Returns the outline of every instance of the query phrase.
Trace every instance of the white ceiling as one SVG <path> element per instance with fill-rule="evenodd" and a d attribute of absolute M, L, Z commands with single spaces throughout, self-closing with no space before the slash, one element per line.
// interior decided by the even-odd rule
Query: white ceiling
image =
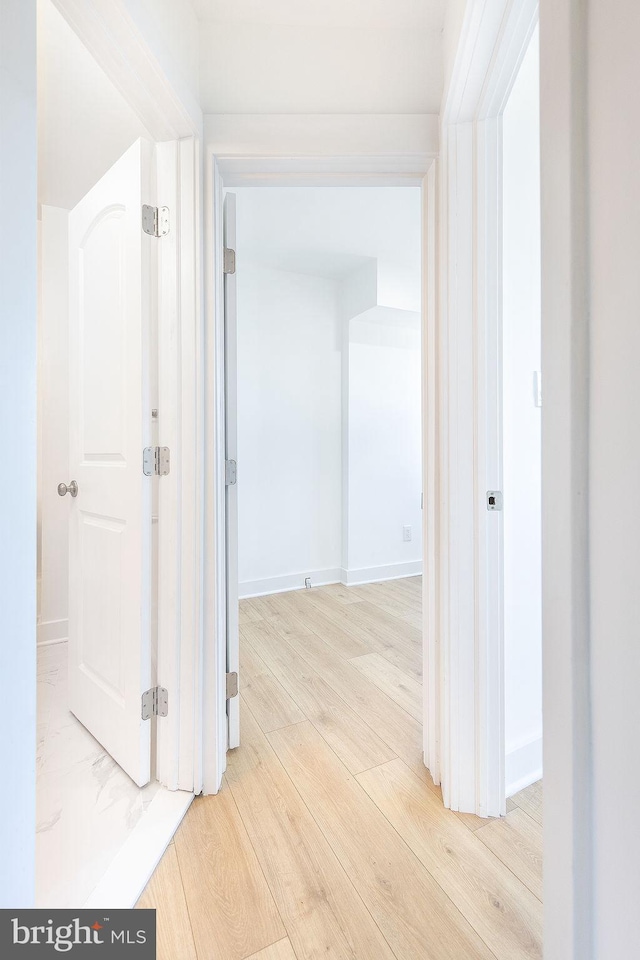
<path fill-rule="evenodd" d="M 277 269 L 341 280 L 372 259 L 376 259 L 383 272 L 386 286 L 397 284 L 411 294 L 409 298 L 419 303 L 421 275 L 421 198 L 420 187 L 270 188 L 239 188 L 233 191 L 237 197 L 237 248 L 239 276 L 244 261 L 255 262 Z"/>
<path fill-rule="evenodd" d="M 201 19 L 210 19 L 218 22 L 278 24 L 288 26 L 333 26 L 337 28 L 348 25 L 363 26 L 374 23 L 386 25 L 402 24 L 419 26 L 424 25 L 435 31 L 442 27 L 444 0 L 320 0 L 232 0 L 192 0 L 192 5 Z"/>
<path fill-rule="evenodd" d="M 192 0 L 202 21 L 200 55 L 201 101 L 204 113 L 438 113 L 442 91 L 442 34 L 445 0 L 243 0 Z"/>

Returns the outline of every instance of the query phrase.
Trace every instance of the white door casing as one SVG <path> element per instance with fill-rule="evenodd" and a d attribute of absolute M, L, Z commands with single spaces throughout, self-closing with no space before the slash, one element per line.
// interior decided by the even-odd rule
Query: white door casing
<path fill-rule="evenodd" d="M 501 303 L 501 115 L 537 21 L 537 0 L 473 0 L 467 4 L 457 55 L 442 114 L 440 171 L 439 240 L 440 249 L 439 306 L 437 327 L 439 434 L 437 461 L 440 513 L 437 533 L 439 646 L 441 746 L 440 765 L 444 803 L 451 809 L 497 817 L 505 812 L 504 763 L 503 555 L 502 514 L 486 510 L 486 491 L 502 488 Z"/>
<path fill-rule="evenodd" d="M 224 271 L 224 329 L 225 389 L 225 456 L 227 461 L 237 462 L 237 299 L 235 270 L 231 272 Z M 238 542 L 238 505 L 237 482 L 226 483 L 225 502 L 226 568 L 227 673 L 239 673 Z M 236 251 L 236 195 L 227 193 L 224 199 L 224 248 Z M 239 695 L 227 699 L 228 735 L 228 746 L 231 750 L 240 744 Z"/>
<path fill-rule="evenodd" d="M 69 691 L 69 708 L 139 786 L 150 780 L 151 721 L 141 719 L 141 693 L 151 685 L 151 478 L 144 476 L 142 466 L 143 447 L 152 444 L 149 375 L 150 286 L 154 239 L 142 233 L 141 206 L 148 201 L 153 145 L 138 140 L 69 214 L 70 343 L 69 370 L 70 412 L 70 473 L 60 481 L 78 481 L 78 497 L 66 496 L 70 519 Z"/>
<path fill-rule="evenodd" d="M 224 695 L 224 663 L 229 667 L 230 637 L 237 643 L 237 627 L 228 630 L 226 622 L 229 603 L 228 575 L 227 498 L 223 491 L 228 431 L 225 332 L 225 293 L 232 287 L 223 281 L 223 247 L 236 240 L 224 228 L 225 189 L 248 186 L 366 186 L 374 180 L 377 185 L 421 187 L 425 194 L 425 232 L 429 279 L 437 282 L 434 238 L 437 222 L 435 151 L 417 155 L 382 156 L 342 155 L 310 159 L 306 156 L 264 157 L 255 147 L 244 157 L 217 155 L 209 144 L 206 165 L 206 207 L 213 215 L 205 221 L 206 238 L 214 268 L 205 274 L 206 307 L 213 320 L 213 331 L 205 346 L 206 407 L 209 418 L 205 474 L 204 577 L 205 636 L 214 640 L 204 647 L 203 725 L 204 793 L 215 793 L 220 789 L 228 748 L 239 743 L 238 729 L 232 730 L 233 711 L 238 709 L 237 698 L 229 704 Z M 425 752 L 430 769 L 434 772 L 439 752 L 439 703 L 426 701 Z M 429 425 L 429 439 L 425 448 L 425 466 L 435 470 L 436 408 L 425 391 L 423 417 Z M 423 341 L 425 345 L 425 366 L 431 369 L 436 361 L 434 344 L 426 339 L 426 314 L 433 318 L 438 298 L 434 293 L 423 300 L 430 309 L 423 312 Z M 431 569 L 425 589 L 425 608 L 429 610 L 428 623 L 433 624 L 437 615 L 435 568 Z M 428 631 L 425 635 L 425 655 L 429 655 L 429 682 L 434 690 L 439 685 L 439 655 L 428 642 Z M 438 512 L 435 485 L 425 489 L 424 534 Z M 238 482 L 242 484 L 242 463 L 238 464 Z M 237 598 L 237 569 L 234 590 Z M 435 378 L 429 378 L 426 383 L 435 384 Z"/>

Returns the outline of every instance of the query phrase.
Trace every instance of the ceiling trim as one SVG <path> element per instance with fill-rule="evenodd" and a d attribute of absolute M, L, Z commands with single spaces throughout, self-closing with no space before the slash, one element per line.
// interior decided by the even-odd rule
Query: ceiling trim
<path fill-rule="evenodd" d="M 434 159 L 424 155 L 386 156 L 289 157 L 250 157 L 217 155 L 216 159 L 225 187 L 258 186 L 370 186 L 420 186 Z"/>

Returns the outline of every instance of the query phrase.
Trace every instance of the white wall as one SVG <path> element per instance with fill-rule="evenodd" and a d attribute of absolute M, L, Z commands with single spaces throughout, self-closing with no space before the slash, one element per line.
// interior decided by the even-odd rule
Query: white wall
<path fill-rule="evenodd" d="M 640 347 L 640 225 L 636 212 L 640 205 L 637 75 L 637 52 L 640 41 L 640 8 L 634 0 L 591 0 L 583 5 L 567 0 L 541 0 L 541 76 L 543 347 L 545 402 L 543 409 L 543 499 L 545 812 L 545 960 L 604 960 L 635 955 L 640 938 L 640 845 L 635 798 L 640 788 L 640 646 L 638 642 L 640 562 L 640 509 L 637 494 L 640 471 L 640 437 L 637 426 L 640 391 L 637 364 Z"/>
<path fill-rule="evenodd" d="M 540 193 L 539 50 L 537 32 L 521 67 L 503 116 L 503 412 L 504 564 L 505 708 L 506 787 L 507 797 L 540 778 L 542 769 L 542 648 L 541 539 L 541 408 L 535 405 L 533 378 L 541 366 Z"/>
<path fill-rule="evenodd" d="M 51 0 L 41 0 L 38 4 L 38 201 L 43 204 L 71 209 L 130 146 L 140 136 L 148 136 L 142 123 L 87 50 Z"/>
<path fill-rule="evenodd" d="M 420 573 L 422 568 L 422 514 L 420 501 L 422 485 L 421 452 L 421 380 L 420 313 L 378 307 L 349 322 L 348 392 L 347 489 L 348 493 L 347 518 L 348 527 L 347 557 L 343 558 L 344 578 L 347 583 Z M 412 541 L 403 541 L 404 525 L 411 526 Z"/>
<path fill-rule="evenodd" d="M 237 189 L 237 234 L 239 355 L 238 359 L 239 545 L 241 594 L 247 594 L 303 586 L 306 574 L 316 583 L 342 580 L 353 583 L 421 572 L 420 314 L 401 308 L 408 304 L 420 309 L 420 193 L 414 189 L 325 188 Z M 412 526 L 412 541 L 403 541 L 403 525 Z"/>
<path fill-rule="evenodd" d="M 443 57 L 443 104 L 446 100 L 446 96 L 453 70 L 467 4 L 467 0 L 447 0 L 445 5 L 443 31 L 442 35 Z"/>
<path fill-rule="evenodd" d="M 589 0 L 588 65 L 589 234 L 590 244 L 589 510 L 591 695 L 593 759 L 593 824 L 595 960 L 634 955 L 640 942 L 640 840 L 636 801 L 640 788 L 640 488 L 640 379 L 637 366 L 640 355 L 640 161 L 638 77 L 638 51 L 640 44 L 640 7 L 635 0 L 623 0 L 613 5 L 605 0 Z"/>
<path fill-rule="evenodd" d="M 124 0 L 125 6 L 178 96 L 182 96 L 186 103 L 199 100 L 200 71 L 199 50 L 200 28 L 192 0 Z"/>
<path fill-rule="evenodd" d="M 340 338 L 337 284 L 330 279 L 277 270 L 242 259 L 243 197 L 238 198 L 238 471 L 240 596 L 304 585 L 304 576 L 311 575 L 315 582 L 335 582 L 339 577 L 341 550 L 341 403 Z"/>
<path fill-rule="evenodd" d="M 322 3 L 303 4 L 296 0 L 272 0 L 268 3 L 240 0 L 231 4 L 216 0 L 196 0 L 203 19 L 201 27 L 201 92 L 203 108 L 207 113 L 246 114 L 312 113 L 316 114 L 349 113 L 402 114 L 437 113 L 442 89 L 442 58 L 441 35 L 443 16 L 443 0 L 418 3 L 413 0 L 348 0 L 326 0 Z"/>
<path fill-rule="evenodd" d="M 0 537 L 3 547 L 0 557 L 0 676 L 4 726 L 0 740 L 0 766 L 5 776 L 5 788 L 0 793 L 0 908 L 31 907 L 34 895 L 35 841 L 35 725 L 36 521 L 36 21 L 35 0 L 0 0 L 0 208 L 3 212 L 0 239 L 0 442 L 4 464 L 0 477 Z"/>
<path fill-rule="evenodd" d="M 399 157 L 410 157 L 413 174 L 427 169 L 428 159 L 437 155 L 439 138 L 438 114 L 306 114 L 207 114 L 204 119 L 205 143 L 218 156 L 313 158 L 322 170 L 322 161 L 316 158 L 355 157 L 385 157 L 391 174 L 406 172 L 399 168 Z"/>

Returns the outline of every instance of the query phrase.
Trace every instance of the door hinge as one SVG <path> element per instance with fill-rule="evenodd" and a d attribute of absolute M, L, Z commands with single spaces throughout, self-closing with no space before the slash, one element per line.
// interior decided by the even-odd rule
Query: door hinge
<path fill-rule="evenodd" d="M 228 700 L 238 696 L 238 673 L 236 672 L 226 673 L 226 699 Z"/>
<path fill-rule="evenodd" d="M 157 207 L 145 204 L 142 207 L 142 228 L 144 233 L 150 236 L 158 238 L 166 236 L 170 231 L 170 212 L 167 206 Z"/>
<path fill-rule="evenodd" d="M 143 472 L 145 476 L 167 476 L 170 472 L 170 448 L 157 446 L 155 447 L 145 447 L 143 453 Z"/>
<path fill-rule="evenodd" d="M 234 460 L 225 460 L 225 485 L 228 486 L 236 484 L 237 480 L 237 462 Z"/>
<path fill-rule="evenodd" d="M 236 270 L 236 252 L 231 248 L 224 248 L 223 263 L 223 270 L 224 274 L 235 274 Z"/>
<path fill-rule="evenodd" d="M 141 716 L 143 720 L 147 720 L 154 716 L 165 717 L 168 715 L 168 689 L 157 686 L 144 692 L 141 698 Z"/>

